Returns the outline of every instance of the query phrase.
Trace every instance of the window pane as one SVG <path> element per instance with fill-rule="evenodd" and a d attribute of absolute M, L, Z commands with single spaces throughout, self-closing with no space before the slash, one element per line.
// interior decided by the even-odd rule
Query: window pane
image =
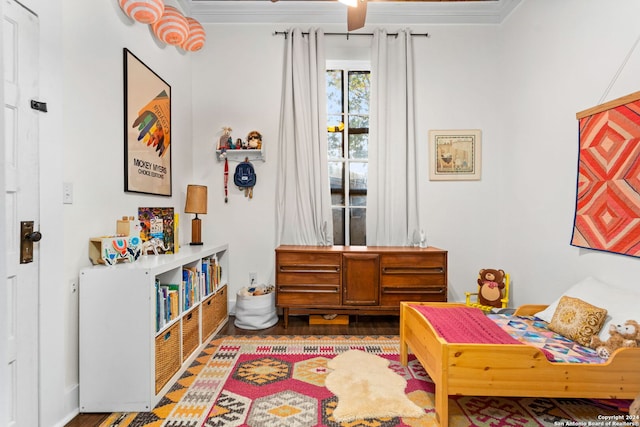
<path fill-rule="evenodd" d="M 349 183 L 350 193 L 355 194 L 366 194 L 367 186 L 367 181 L 368 163 L 354 162 L 350 164 L 349 179 Z"/>
<path fill-rule="evenodd" d="M 332 194 L 336 193 L 344 195 L 344 166 L 342 162 L 329 162 L 329 169 L 330 189 Z"/>
<path fill-rule="evenodd" d="M 368 134 L 349 134 L 349 159 L 362 159 L 366 160 L 368 157 Z"/>
<path fill-rule="evenodd" d="M 344 206 L 345 204 L 345 197 L 344 193 L 339 192 L 333 193 L 332 191 L 331 196 L 331 204 L 334 206 Z"/>
<path fill-rule="evenodd" d="M 336 114 L 343 114 L 343 92 L 342 77 L 343 75 L 341 70 L 328 70 L 326 74 L 327 84 L 326 90 L 327 92 L 327 115 Z"/>
<path fill-rule="evenodd" d="M 330 132 L 342 132 L 344 128 L 343 118 L 343 114 L 332 114 L 327 116 L 327 121 L 328 127 Z"/>
<path fill-rule="evenodd" d="M 345 245 L 345 232 L 344 227 L 345 219 L 345 209 L 341 208 L 332 208 L 333 224 L 333 229 L 334 245 Z"/>
<path fill-rule="evenodd" d="M 348 99 L 349 103 L 348 110 L 349 114 L 369 114 L 370 73 L 362 71 L 349 71 L 348 76 L 348 80 L 349 85 L 348 92 Z"/>
<path fill-rule="evenodd" d="M 327 137 L 328 147 L 328 157 L 331 159 L 342 158 L 343 154 L 343 133 L 337 133 L 329 132 Z"/>
<path fill-rule="evenodd" d="M 369 127 L 369 116 L 367 115 L 349 115 L 349 127 L 352 129 L 368 129 Z"/>
<path fill-rule="evenodd" d="M 350 208 L 350 245 L 366 245 L 366 209 L 362 208 Z M 335 225 L 335 218 L 334 223 Z"/>
<path fill-rule="evenodd" d="M 367 197 L 365 193 L 364 195 L 356 194 L 357 195 L 350 194 L 349 198 L 349 202 L 350 206 L 357 206 L 366 207 L 366 201 Z"/>

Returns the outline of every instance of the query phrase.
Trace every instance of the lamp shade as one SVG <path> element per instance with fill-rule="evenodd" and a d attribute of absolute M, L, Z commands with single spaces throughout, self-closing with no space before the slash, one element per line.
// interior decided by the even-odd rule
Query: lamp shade
<path fill-rule="evenodd" d="M 138 22 L 145 24 L 152 24 L 158 21 L 163 14 L 165 7 L 163 0 L 119 0 L 119 4 L 122 10 L 131 18 Z"/>
<path fill-rule="evenodd" d="M 177 9 L 171 6 L 165 6 L 163 15 L 159 20 L 152 25 L 152 30 L 158 39 L 170 45 L 182 45 L 189 35 L 189 25 L 185 16 Z"/>
<path fill-rule="evenodd" d="M 188 185 L 187 190 L 185 208 L 185 213 L 203 214 L 207 214 L 207 187 L 200 185 Z"/>
<path fill-rule="evenodd" d="M 206 39 L 206 35 L 205 31 L 200 22 L 193 18 L 187 16 L 187 20 L 189 25 L 189 35 L 185 41 L 182 45 L 182 48 L 187 51 L 196 51 L 201 49 L 204 45 Z"/>

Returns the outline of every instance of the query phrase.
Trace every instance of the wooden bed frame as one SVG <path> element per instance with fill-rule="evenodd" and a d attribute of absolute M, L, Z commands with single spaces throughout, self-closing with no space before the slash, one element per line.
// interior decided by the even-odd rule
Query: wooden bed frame
<path fill-rule="evenodd" d="M 408 351 L 412 352 L 423 366 L 435 384 L 435 413 L 441 427 L 448 427 L 448 395 L 571 398 L 632 399 L 640 393 L 640 348 L 624 348 L 616 350 L 607 362 L 599 364 L 561 363 L 549 362 L 542 351 L 531 345 L 489 344 L 449 344 L 437 334 L 427 319 L 409 305 L 446 306 L 466 306 L 458 303 L 440 303 L 400 302 L 400 361 L 405 367 L 408 362 Z M 515 315 L 532 315 L 544 309 L 545 305 L 523 305 L 516 310 Z"/>

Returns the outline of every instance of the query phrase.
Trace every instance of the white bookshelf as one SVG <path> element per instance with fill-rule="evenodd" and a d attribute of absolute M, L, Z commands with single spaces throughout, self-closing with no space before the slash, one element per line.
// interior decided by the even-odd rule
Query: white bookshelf
<path fill-rule="evenodd" d="M 214 247 L 191 246 L 181 247 L 177 254 L 143 256 L 135 263 L 124 263 L 113 266 L 96 265 L 81 270 L 79 293 L 79 376 L 80 412 L 150 411 L 201 351 L 209 340 L 228 320 L 227 297 L 228 259 L 228 244 Z M 156 317 L 156 279 L 165 284 L 179 284 L 182 295 L 182 270 L 189 266 L 202 274 L 202 260 L 215 256 L 222 269 L 220 285 L 206 296 L 202 291 L 200 298 L 185 311 L 181 295 L 179 303 L 180 309 L 175 318 L 158 328 Z M 190 352 L 186 347 L 195 348 Z"/>

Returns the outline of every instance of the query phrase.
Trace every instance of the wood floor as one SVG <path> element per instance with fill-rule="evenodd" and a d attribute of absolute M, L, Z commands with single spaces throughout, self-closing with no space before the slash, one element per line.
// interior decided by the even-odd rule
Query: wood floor
<path fill-rule="evenodd" d="M 234 318 L 230 317 L 229 321 L 217 336 L 224 335 L 399 335 L 399 316 L 358 316 L 352 315 L 348 325 L 309 325 L 307 316 L 290 316 L 288 328 L 284 329 L 282 320 L 271 328 L 255 331 L 243 330 L 234 326 Z M 109 414 L 80 414 L 64 427 L 96 427 L 107 418 Z"/>

